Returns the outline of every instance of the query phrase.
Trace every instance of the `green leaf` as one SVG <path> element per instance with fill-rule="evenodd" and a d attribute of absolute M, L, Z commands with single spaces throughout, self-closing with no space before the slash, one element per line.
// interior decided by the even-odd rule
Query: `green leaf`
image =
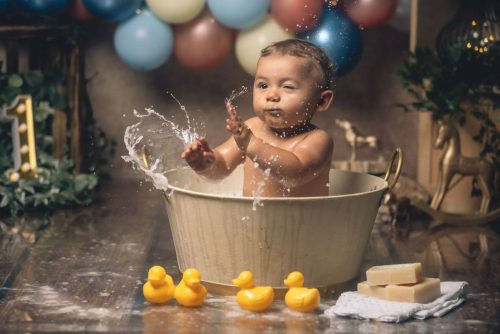
<path fill-rule="evenodd" d="M 6 207 L 9 203 L 8 197 L 4 195 L 3 197 L 2 195 L 2 199 L 0 203 L 0 207 Z"/>
<path fill-rule="evenodd" d="M 87 189 L 90 190 L 94 188 L 97 184 L 97 179 L 95 176 L 87 174 L 80 174 L 75 177 L 75 183 L 74 187 L 76 193 L 80 193 Z"/>
<path fill-rule="evenodd" d="M 17 74 L 13 74 L 8 77 L 8 84 L 10 87 L 17 88 L 21 87 L 23 84 L 23 80 L 21 76 Z"/>
<path fill-rule="evenodd" d="M 34 87 L 39 86 L 43 83 L 44 77 L 42 72 L 38 70 L 34 70 L 34 71 L 27 72 L 25 76 L 26 83 L 31 87 Z"/>

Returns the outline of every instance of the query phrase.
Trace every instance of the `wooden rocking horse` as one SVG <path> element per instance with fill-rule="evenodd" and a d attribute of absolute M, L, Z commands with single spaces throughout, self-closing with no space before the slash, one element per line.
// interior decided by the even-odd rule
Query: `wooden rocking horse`
<path fill-rule="evenodd" d="M 449 120 L 439 121 L 438 133 L 435 143 L 435 149 L 442 149 L 446 147 L 439 163 L 439 167 L 438 186 L 430 205 L 432 209 L 439 210 L 445 195 L 448 189 L 453 176 L 457 174 L 465 176 L 470 175 L 475 177 L 482 192 L 482 199 L 479 212 L 484 214 L 488 212 L 490 202 L 492 194 L 494 175 L 494 166 L 488 159 L 476 157 L 477 158 L 465 157 L 461 154 L 459 132 L 453 123 Z"/>
<path fill-rule="evenodd" d="M 443 223 L 449 223 L 459 225 L 468 225 L 484 223 L 491 221 L 495 221 L 500 215 L 500 209 L 488 212 L 490 202 L 492 194 L 495 170 L 493 164 L 485 158 L 475 157 L 465 157 L 461 154 L 460 139 L 458 131 L 456 127 L 451 120 L 442 120 L 438 122 L 439 127 L 437 135 L 434 145 L 436 149 L 445 149 L 439 162 L 438 187 L 432 199 L 430 206 L 418 202 L 416 206 L 422 209 L 431 216 L 434 220 L 431 224 L 430 228 L 434 228 Z M 475 177 L 482 192 L 482 199 L 479 211 L 481 214 L 477 214 L 460 215 L 440 212 L 439 209 L 448 190 L 453 176 L 458 174 L 464 176 L 469 175 Z M 488 242 L 486 233 L 479 233 L 480 255 L 478 259 L 482 262 L 485 258 L 488 252 Z M 431 249 L 441 266 L 443 265 L 443 259 L 438 240 L 437 239 L 431 243 Z"/>

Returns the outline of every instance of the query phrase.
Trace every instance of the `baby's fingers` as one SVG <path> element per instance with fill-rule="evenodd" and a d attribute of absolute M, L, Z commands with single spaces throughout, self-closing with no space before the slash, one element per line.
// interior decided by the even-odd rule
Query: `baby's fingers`
<path fill-rule="evenodd" d="M 205 137 L 203 137 L 199 139 L 199 141 L 202 151 L 211 151 L 211 150 L 207 141 Z"/>
<path fill-rule="evenodd" d="M 196 141 L 186 146 L 182 154 L 181 155 L 182 158 L 188 160 L 193 160 L 195 157 L 196 159 L 196 153 L 199 152 L 201 145 L 200 143 Z"/>
<path fill-rule="evenodd" d="M 237 119 L 238 117 L 235 106 L 229 103 L 227 103 L 226 106 L 226 108 L 231 119 Z"/>

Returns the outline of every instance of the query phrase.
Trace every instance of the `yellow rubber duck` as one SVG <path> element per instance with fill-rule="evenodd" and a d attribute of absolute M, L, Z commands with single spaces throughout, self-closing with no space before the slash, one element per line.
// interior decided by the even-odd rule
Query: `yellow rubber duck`
<path fill-rule="evenodd" d="M 167 274 L 164 268 L 160 266 L 154 266 L 149 269 L 148 274 L 148 281 L 144 284 L 143 289 L 143 293 L 146 300 L 151 303 L 156 304 L 162 304 L 166 303 L 171 300 L 174 296 L 175 285 L 171 276 Z"/>
<path fill-rule="evenodd" d="M 317 288 L 303 288 L 304 279 L 304 275 L 300 272 L 296 271 L 289 274 L 287 278 L 284 280 L 284 284 L 289 287 L 289 289 L 285 296 L 285 302 L 288 307 L 296 311 L 303 312 L 310 312 L 319 306 L 320 302 L 320 294 Z"/>
<path fill-rule="evenodd" d="M 189 307 L 197 307 L 202 305 L 207 295 L 207 291 L 205 287 L 201 284 L 201 275 L 199 271 L 193 268 L 191 268 L 184 271 L 183 276 L 181 281 L 178 285 L 175 290 L 175 297 L 178 303 L 184 306 Z"/>
<path fill-rule="evenodd" d="M 269 286 L 261 287 L 254 287 L 253 278 L 253 274 L 249 271 L 242 271 L 237 278 L 232 281 L 234 285 L 238 286 L 240 290 L 237 295 L 237 301 L 240 306 L 245 309 L 251 311 L 258 312 L 266 310 L 272 303 L 274 299 L 274 292 L 273 288 Z"/>

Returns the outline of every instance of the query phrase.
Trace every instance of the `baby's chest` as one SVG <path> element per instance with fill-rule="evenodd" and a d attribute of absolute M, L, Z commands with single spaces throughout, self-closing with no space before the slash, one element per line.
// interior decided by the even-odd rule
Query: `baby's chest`
<path fill-rule="evenodd" d="M 297 136 L 290 138 L 281 138 L 277 137 L 274 135 L 270 136 L 262 136 L 260 137 L 263 141 L 266 144 L 270 145 L 274 147 L 288 151 L 293 151 L 293 150 L 304 138 L 304 136 Z"/>

